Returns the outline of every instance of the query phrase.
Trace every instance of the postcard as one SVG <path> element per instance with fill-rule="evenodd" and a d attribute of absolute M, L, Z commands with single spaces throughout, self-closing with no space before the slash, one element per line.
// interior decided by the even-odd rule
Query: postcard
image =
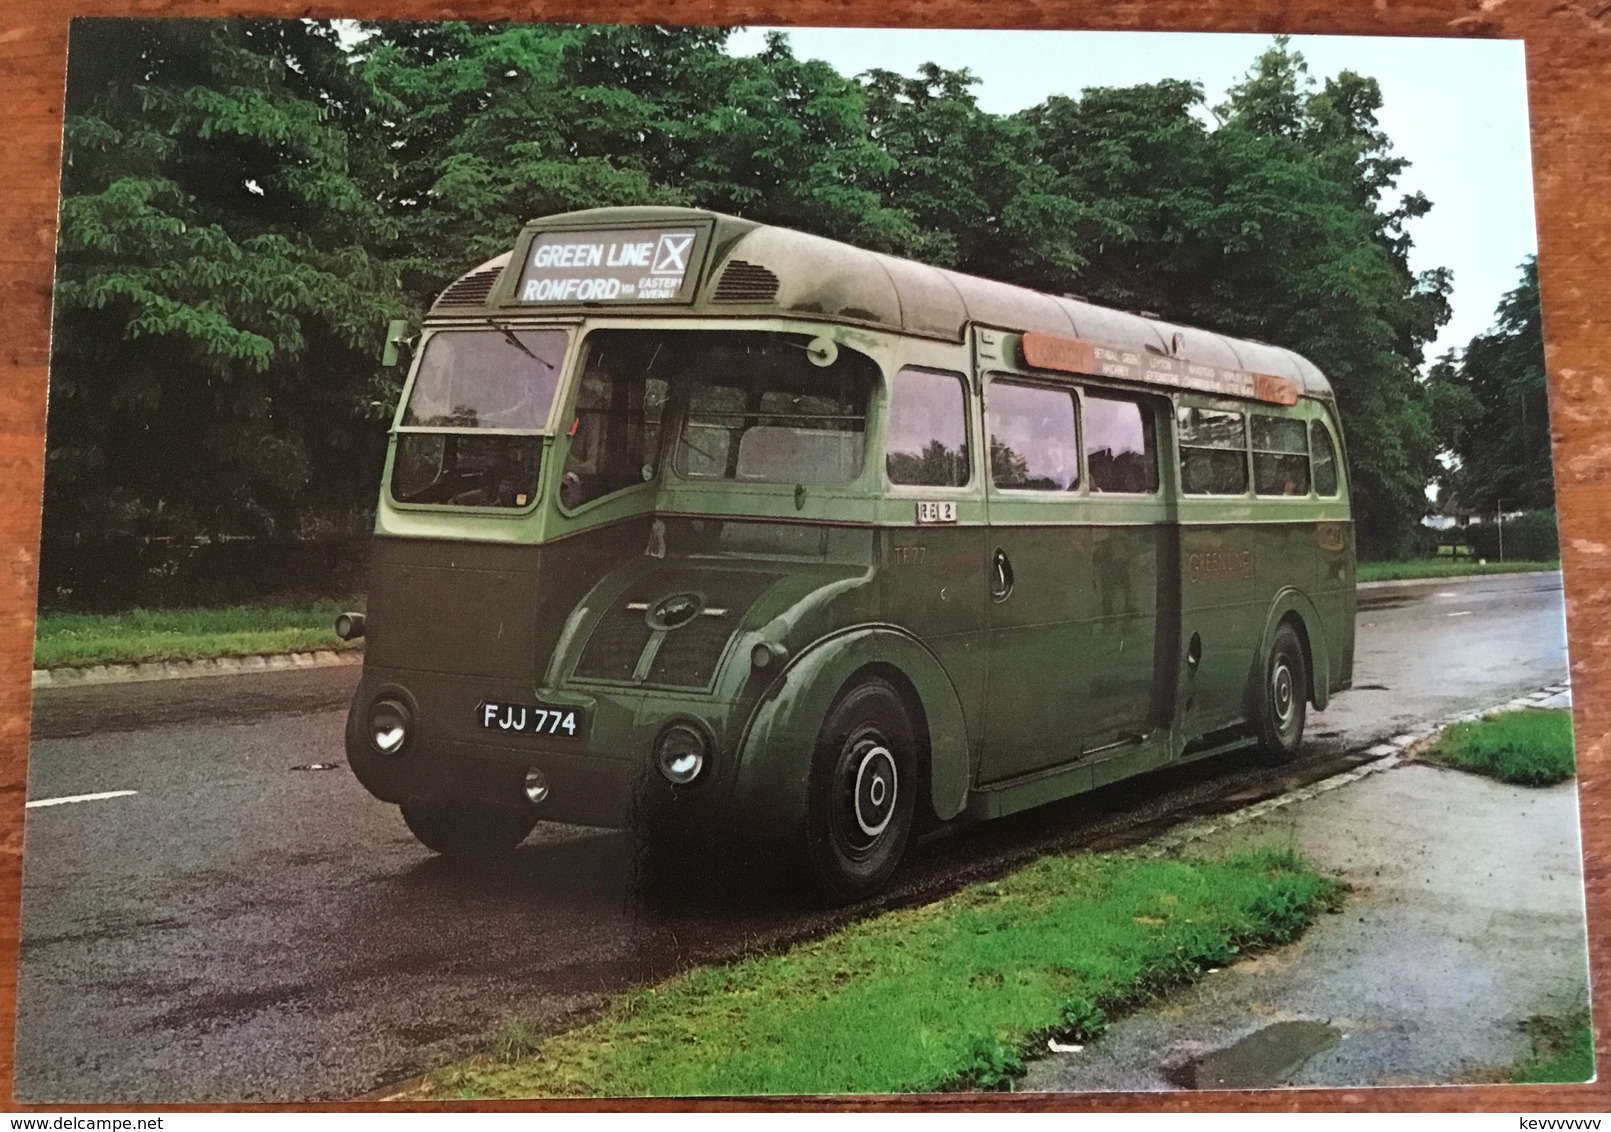
<path fill-rule="evenodd" d="M 15 1091 L 20 1102 L 130 1103 L 1191 1090 L 1584 1081 L 1594 1074 L 1571 710 L 1521 42 L 1115 33 L 174 19 L 76 19 L 69 49 L 26 832 Z"/>

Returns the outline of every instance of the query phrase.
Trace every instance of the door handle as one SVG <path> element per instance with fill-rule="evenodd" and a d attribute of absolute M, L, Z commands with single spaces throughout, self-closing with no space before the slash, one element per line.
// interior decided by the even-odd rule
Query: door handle
<path fill-rule="evenodd" d="M 997 603 L 1004 602 L 1011 594 L 1014 583 L 1013 571 L 1007 555 L 1002 549 L 996 548 L 994 555 L 992 569 L 991 596 L 993 601 Z"/>

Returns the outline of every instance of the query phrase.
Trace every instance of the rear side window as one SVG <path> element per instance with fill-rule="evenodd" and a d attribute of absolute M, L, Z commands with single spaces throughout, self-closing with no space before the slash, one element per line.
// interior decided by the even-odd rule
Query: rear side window
<path fill-rule="evenodd" d="M 1152 407 L 1133 401 L 1086 393 L 1084 397 L 1084 431 L 1090 487 L 1093 492 L 1148 494 L 1158 491 L 1159 475 Z"/>
<path fill-rule="evenodd" d="M 1073 392 L 997 382 L 990 386 L 987 418 L 993 483 L 1000 488 L 1049 491 L 1070 491 L 1078 488 L 1080 475 Z"/>
<path fill-rule="evenodd" d="M 903 369 L 893 378 L 885 443 L 885 463 L 888 480 L 894 484 L 930 486 L 965 486 L 970 477 L 966 404 L 963 382 L 958 375 L 917 369 Z"/>
<path fill-rule="evenodd" d="M 1239 412 L 1182 406 L 1178 412 L 1182 491 L 1187 494 L 1207 495 L 1243 495 L 1248 489 L 1247 447 L 1244 416 Z"/>
<path fill-rule="evenodd" d="M 1253 473 L 1256 494 L 1263 496 L 1305 496 L 1309 494 L 1310 462 L 1305 421 L 1254 414 L 1252 418 Z"/>
<path fill-rule="evenodd" d="M 1319 421 L 1311 422 L 1310 433 L 1312 439 L 1313 475 L 1315 491 L 1319 496 L 1334 497 L 1339 494 L 1339 482 L 1337 462 L 1334 445 L 1328 429 Z"/>

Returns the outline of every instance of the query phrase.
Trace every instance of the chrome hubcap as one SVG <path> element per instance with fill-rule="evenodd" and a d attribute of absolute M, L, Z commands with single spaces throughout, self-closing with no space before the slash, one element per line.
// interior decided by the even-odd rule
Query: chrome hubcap
<path fill-rule="evenodd" d="M 1280 728 L 1284 729 L 1291 723 L 1295 710 L 1294 684 L 1292 670 L 1284 660 L 1279 660 L 1272 671 L 1272 704 L 1276 720 Z"/>
<path fill-rule="evenodd" d="M 853 790 L 853 816 L 860 831 L 869 841 L 878 837 L 888 826 L 894 813 L 898 786 L 898 774 L 894 757 L 888 749 L 880 744 L 869 742 L 859 750 L 855 759 L 855 776 Z"/>

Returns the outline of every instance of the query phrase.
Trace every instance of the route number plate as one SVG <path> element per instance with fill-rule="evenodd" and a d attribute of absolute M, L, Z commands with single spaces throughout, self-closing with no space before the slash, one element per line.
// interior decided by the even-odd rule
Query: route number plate
<path fill-rule="evenodd" d="M 477 718 L 481 727 L 488 730 L 576 740 L 585 734 L 585 713 L 578 709 L 526 704 L 513 704 L 484 701 L 477 707 Z"/>
<path fill-rule="evenodd" d="M 917 511 L 917 523 L 925 524 L 955 523 L 957 519 L 956 514 L 956 503 L 952 501 L 918 501 L 916 505 Z"/>

